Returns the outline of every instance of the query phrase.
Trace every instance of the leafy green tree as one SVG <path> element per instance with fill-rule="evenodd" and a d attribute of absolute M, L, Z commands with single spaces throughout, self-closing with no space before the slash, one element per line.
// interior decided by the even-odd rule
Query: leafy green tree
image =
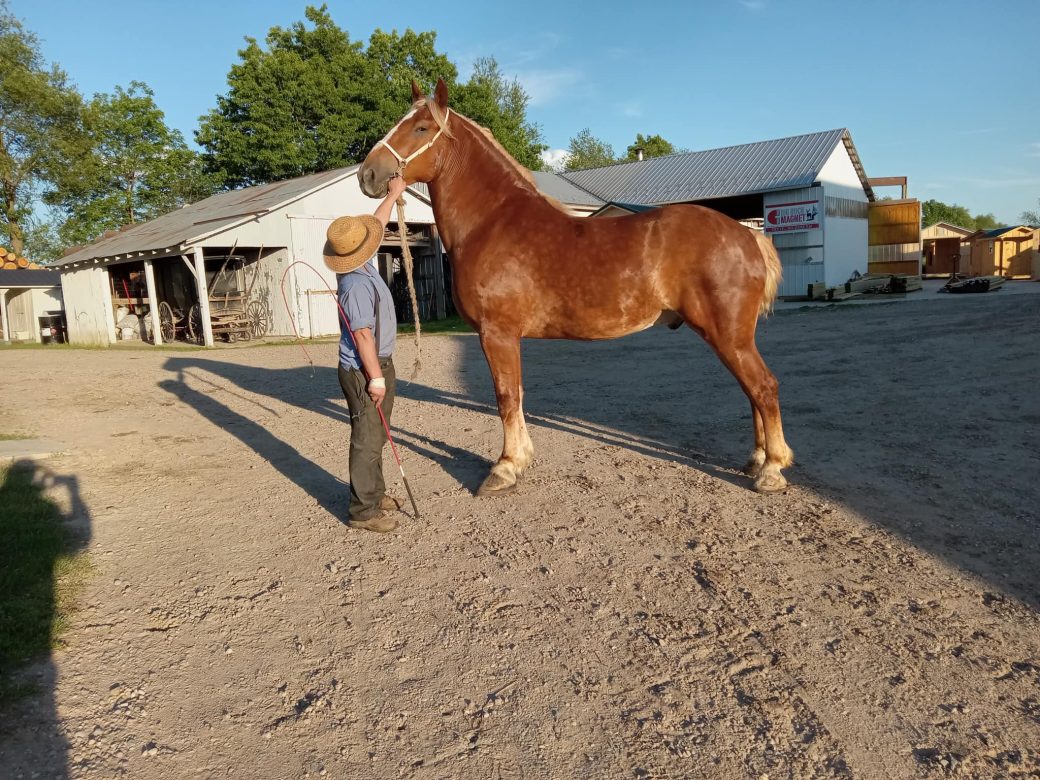
<path fill-rule="evenodd" d="M 118 85 L 113 94 L 96 94 L 85 113 L 85 124 L 91 147 L 89 153 L 70 160 L 66 172 L 56 177 L 55 188 L 44 195 L 44 201 L 56 207 L 64 218 L 58 233 L 67 244 L 81 244 L 95 239 L 106 231 L 153 218 L 186 204 L 206 197 L 216 189 L 217 180 L 204 172 L 198 154 L 188 148 L 180 132 L 167 126 L 163 113 L 154 102 L 154 92 L 145 84 L 134 80 L 127 90 Z"/>
<path fill-rule="evenodd" d="M 1036 226 L 1040 226 L 1040 207 L 1036 211 L 1023 211 L 1020 216 L 1020 220 L 1024 224 L 1036 227 Z M 1040 204 L 1040 199 L 1038 199 L 1038 204 Z"/>
<path fill-rule="evenodd" d="M 61 69 L 54 65 L 48 67 L 42 58 L 37 38 L 11 14 L 5 0 L 0 0 L 0 147 L 0 231 L 15 252 L 26 252 L 26 239 L 30 242 L 46 228 L 33 215 L 33 205 L 45 183 L 58 168 L 58 161 L 72 157 L 82 150 L 84 141 L 81 120 L 82 100 Z"/>
<path fill-rule="evenodd" d="M 457 86 L 450 101 L 458 111 L 483 126 L 487 127 L 502 145 L 518 162 L 532 170 L 542 170 L 543 164 L 540 155 L 547 146 L 542 143 L 541 128 L 527 120 L 528 95 L 516 79 L 507 81 L 494 57 L 485 57 L 475 61 L 473 74 L 465 84 Z"/>
<path fill-rule="evenodd" d="M 568 146 L 568 157 L 564 166 L 564 170 L 571 171 L 606 166 L 617 162 L 613 148 L 610 144 L 592 135 L 590 129 L 586 128 L 570 139 Z"/>
<path fill-rule="evenodd" d="M 437 52 L 435 32 L 375 30 L 365 46 L 335 24 L 325 5 L 305 9 L 306 19 L 287 28 L 273 27 L 262 45 L 250 37 L 228 76 L 228 93 L 217 97 L 217 107 L 203 117 L 195 138 L 202 147 L 206 169 L 222 176 L 226 186 L 234 187 L 272 181 L 353 164 L 361 161 L 371 148 L 398 121 L 411 100 L 412 79 L 431 91 L 440 77 L 449 85 L 454 106 L 491 129 L 503 146 L 525 164 L 537 164 L 541 131 L 526 120 L 527 96 L 518 83 L 505 80 L 494 60 L 480 60 L 469 83 L 457 86 L 457 69 L 444 54 Z"/>
<path fill-rule="evenodd" d="M 641 134 L 637 134 L 635 142 L 627 147 L 626 160 L 633 161 L 638 160 L 638 150 L 642 149 L 644 159 L 668 155 L 681 151 L 668 141 L 659 135 L 645 136 Z"/>
<path fill-rule="evenodd" d="M 1003 224 L 992 214 L 982 214 L 973 216 L 965 207 L 954 204 L 948 204 L 935 200 L 927 200 L 922 205 L 922 222 L 925 227 L 942 222 L 970 229 L 983 230 L 999 227 Z"/>

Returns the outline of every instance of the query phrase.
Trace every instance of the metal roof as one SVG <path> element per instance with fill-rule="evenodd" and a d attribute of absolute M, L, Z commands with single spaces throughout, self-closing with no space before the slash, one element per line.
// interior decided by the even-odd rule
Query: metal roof
<path fill-rule="evenodd" d="M 121 254 L 153 251 L 170 252 L 263 215 L 356 173 L 360 166 L 356 165 L 315 174 L 217 194 L 144 223 L 133 225 L 94 243 L 74 250 L 56 262 L 55 266 L 68 266 L 75 263 L 97 259 L 111 258 Z"/>
<path fill-rule="evenodd" d="M 986 238 L 995 238 L 1014 230 L 1017 230 L 1023 227 L 1027 229 L 1031 229 L 1025 226 L 1006 226 L 1002 227 L 981 231 L 982 236 Z"/>
<path fill-rule="evenodd" d="M 48 270 L 30 270 L 26 269 L 10 270 L 0 270 L 0 288 L 19 288 L 54 287 L 62 285 L 60 272 Z"/>
<path fill-rule="evenodd" d="M 561 174 L 565 178 L 606 201 L 626 203 L 659 204 L 693 201 L 811 186 L 837 145 L 844 142 L 869 197 L 874 198 L 847 130 L 842 128 L 828 131 L 697 152 L 682 153 Z"/>
<path fill-rule="evenodd" d="M 544 194 L 561 202 L 572 205 L 591 206 L 597 207 L 604 205 L 604 201 L 572 182 L 555 173 L 539 171 L 532 171 L 535 183 L 539 190 Z"/>

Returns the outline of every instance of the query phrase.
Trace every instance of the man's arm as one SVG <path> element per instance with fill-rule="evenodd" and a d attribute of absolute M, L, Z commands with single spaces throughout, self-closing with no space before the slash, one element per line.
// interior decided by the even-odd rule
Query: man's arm
<path fill-rule="evenodd" d="M 376 343 L 372 330 L 368 328 L 362 328 L 353 332 L 358 355 L 365 374 L 369 380 L 367 391 L 377 406 L 381 404 L 386 392 L 381 368 L 379 362 Z"/>
<path fill-rule="evenodd" d="M 398 175 L 390 179 L 388 183 L 388 193 L 379 205 L 374 212 L 374 216 L 378 219 L 385 228 L 390 219 L 392 210 L 396 200 L 400 197 L 407 187 L 402 176 Z"/>

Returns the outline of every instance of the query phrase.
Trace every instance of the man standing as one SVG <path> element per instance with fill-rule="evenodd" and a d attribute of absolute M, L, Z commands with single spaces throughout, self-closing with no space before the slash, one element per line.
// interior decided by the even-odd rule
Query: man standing
<path fill-rule="evenodd" d="M 400 502 L 386 494 L 382 463 L 382 450 L 387 438 L 377 407 L 381 408 L 389 425 L 395 394 L 395 373 L 392 357 L 396 336 L 397 323 L 391 291 L 370 262 L 377 252 L 394 204 L 406 188 L 402 177 L 390 179 L 387 195 L 372 215 L 337 218 L 328 229 L 324 255 L 325 265 L 337 273 L 338 299 L 349 322 L 354 338 L 340 317 L 339 381 L 350 411 L 351 430 L 349 454 L 350 500 L 348 526 L 387 534 L 397 528 Z"/>

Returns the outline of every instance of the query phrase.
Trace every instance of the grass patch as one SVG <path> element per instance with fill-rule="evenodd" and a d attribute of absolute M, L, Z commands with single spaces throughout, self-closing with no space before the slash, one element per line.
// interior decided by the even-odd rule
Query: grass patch
<path fill-rule="evenodd" d="M 4 706 L 31 692 L 31 687 L 12 678 L 13 672 L 20 666 L 59 647 L 91 567 L 87 554 L 76 550 L 79 539 L 68 527 L 58 506 L 43 494 L 41 487 L 33 483 L 31 469 L 16 467 L 0 467 L 0 620 L 0 706 Z"/>
<path fill-rule="evenodd" d="M 433 321 L 421 323 L 421 333 L 426 334 L 449 333 L 472 333 L 474 332 L 468 323 L 463 320 L 461 316 L 455 315 L 442 320 Z M 398 323 L 398 335 L 413 334 L 415 330 L 414 325 L 410 323 Z"/>
<path fill-rule="evenodd" d="M 8 441 L 25 440 L 33 438 L 33 437 L 21 434 L 0 432 L 0 441 Z"/>

